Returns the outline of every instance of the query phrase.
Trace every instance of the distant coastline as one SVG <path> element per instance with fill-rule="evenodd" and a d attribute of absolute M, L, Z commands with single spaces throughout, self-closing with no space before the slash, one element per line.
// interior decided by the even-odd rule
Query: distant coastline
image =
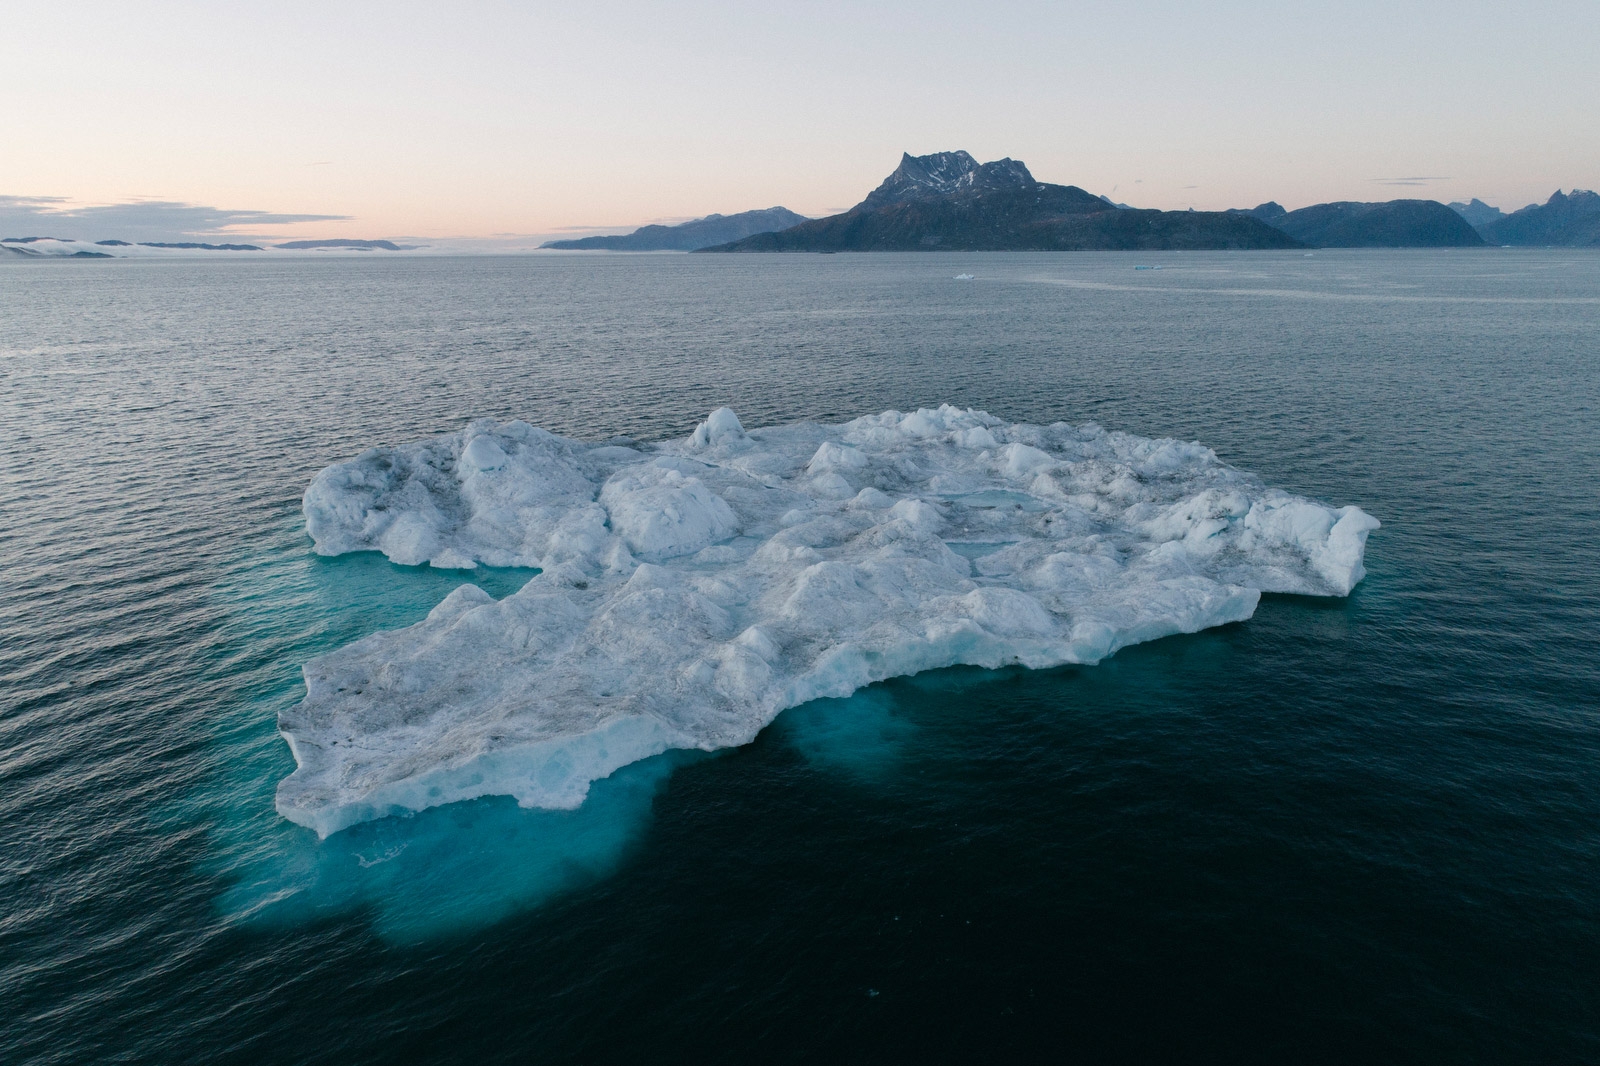
<path fill-rule="evenodd" d="M 731 215 L 713 214 L 674 226 L 649 225 L 623 235 L 599 235 L 545 242 L 540 248 L 567 251 L 691 251 L 739 240 L 754 234 L 787 229 L 807 221 L 806 217 L 780 206 L 762 210 L 753 210 Z"/>
<path fill-rule="evenodd" d="M 1477 198 L 1445 204 L 1435 200 L 1333 201 L 1290 210 L 1275 201 L 1223 211 L 1141 209 L 1075 186 L 1039 182 L 1021 161 L 1008 158 L 981 164 L 966 151 L 903 156 L 897 168 L 856 206 L 830 216 L 812 219 L 781 206 L 723 215 L 713 214 L 674 225 L 649 224 L 626 234 L 594 234 L 542 242 L 538 251 L 636 252 L 1101 251 L 1537 247 L 1600 248 L 1600 193 L 1574 188 L 1508 213 Z M 207 256 L 280 251 L 307 253 L 408 253 L 504 254 L 531 251 L 533 246 L 460 238 L 434 245 L 399 243 L 392 239 L 302 238 L 270 244 L 215 242 L 181 236 L 168 240 L 87 239 L 57 235 L 20 235 L 0 238 L 0 260 L 105 259 L 199 253 Z"/>
<path fill-rule="evenodd" d="M 291 250 L 340 250 L 373 251 L 378 250 L 396 252 L 410 249 L 387 240 L 325 239 L 323 240 L 299 240 L 273 245 L 276 249 Z"/>
<path fill-rule="evenodd" d="M 239 243 L 216 243 L 197 241 L 129 241 L 118 239 L 104 239 L 91 242 L 65 237 L 37 235 L 0 238 L 0 258 L 51 259 L 105 259 L 176 253 L 262 253 L 270 249 L 262 245 Z M 417 250 L 421 245 L 402 245 L 386 240 L 328 239 L 307 239 L 270 245 L 271 249 L 292 251 L 401 252 Z"/>

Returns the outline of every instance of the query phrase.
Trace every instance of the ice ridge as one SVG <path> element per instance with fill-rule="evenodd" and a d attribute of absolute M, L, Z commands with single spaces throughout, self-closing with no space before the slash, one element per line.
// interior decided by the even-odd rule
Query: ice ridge
<path fill-rule="evenodd" d="M 394 448 L 375 448 L 318 474 L 303 498 L 307 527 L 320 554 L 376 549 L 398 564 L 540 567 L 521 590 L 497 602 L 470 583 L 455 590 L 418 625 L 374 634 L 305 665 L 306 697 L 278 720 L 299 767 L 278 786 L 277 810 L 324 836 L 361 821 L 485 795 L 513 795 L 524 807 L 571 808 L 582 803 L 591 782 L 668 748 L 713 749 L 747 743 L 782 710 L 819 697 L 841 697 L 878 680 L 953 665 L 1045 667 L 1097 661 L 1129 644 L 1250 618 L 1263 591 L 1343 596 L 1362 578 L 1366 537 L 1379 523 L 1354 505 L 1336 509 L 1265 486 L 1200 445 L 1109 432 L 1095 425 L 1019 425 L 950 405 L 906 414 L 891 411 L 838 425 L 807 423 L 746 431 L 731 409 L 718 409 L 685 440 L 641 446 L 581 443 L 519 422 L 472 421 L 462 432 Z"/>

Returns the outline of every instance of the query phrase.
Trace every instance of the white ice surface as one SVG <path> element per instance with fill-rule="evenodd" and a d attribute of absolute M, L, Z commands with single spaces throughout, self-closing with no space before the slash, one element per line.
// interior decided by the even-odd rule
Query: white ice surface
<path fill-rule="evenodd" d="M 802 424 L 746 431 L 730 409 L 717 410 L 686 440 L 633 448 L 568 440 L 520 422 L 475 421 L 459 433 L 395 448 L 376 448 L 318 474 L 304 496 L 308 529 L 321 554 L 377 549 L 397 563 L 469 568 L 478 564 L 543 568 L 518 592 L 497 602 L 472 584 L 457 589 L 416 626 L 370 636 L 306 664 L 307 698 L 279 718 L 299 768 L 278 786 L 278 811 L 324 835 L 361 821 L 484 795 L 510 794 L 526 807 L 575 808 L 596 778 L 670 748 L 713 749 L 747 743 L 783 709 L 820 697 L 841 697 L 877 680 L 953 665 L 1044 667 L 1097 661 L 1128 644 L 1250 618 L 1263 591 L 1343 596 L 1362 578 L 1366 535 L 1379 524 L 1357 507 L 1332 508 L 1264 486 L 1199 444 L 1147 439 L 1086 425 L 1027 426 L 948 406 L 906 414 L 887 412 L 839 425 Z"/>

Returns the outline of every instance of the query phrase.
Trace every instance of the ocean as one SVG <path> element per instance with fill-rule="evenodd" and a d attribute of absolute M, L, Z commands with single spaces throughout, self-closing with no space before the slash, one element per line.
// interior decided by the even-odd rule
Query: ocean
<path fill-rule="evenodd" d="M 757 1062 L 1595 1062 L 1600 1045 L 1600 255 L 1556 250 L 781 256 L 271 257 L 3 264 L 0 281 L 0 1063 Z M 295 767 L 275 718 L 304 694 L 301 665 L 367 634 L 414 623 L 464 581 L 507 596 L 529 571 L 402 568 L 372 553 L 321 558 L 306 535 L 299 499 L 317 471 L 367 449 L 457 431 L 472 417 L 515 418 L 580 439 L 680 437 L 724 403 L 751 427 L 941 405 L 981 408 L 1008 421 L 1084 423 L 1205 444 L 1270 485 L 1377 516 L 1364 580 L 1346 600 L 1266 595 L 1251 621 L 1131 647 L 1092 667 L 931 672 L 787 710 L 750 745 L 709 754 L 670 753 L 618 770 L 575 811 L 526 810 L 495 796 L 359 825 L 320 841 L 273 810 L 275 784 Z"/>

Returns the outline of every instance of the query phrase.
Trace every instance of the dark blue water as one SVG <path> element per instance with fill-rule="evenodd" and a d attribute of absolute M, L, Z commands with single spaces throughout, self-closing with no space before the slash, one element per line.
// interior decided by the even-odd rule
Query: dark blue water
<path fill-rule="evenodd" d="M 0 274 L 0 1063 L 945 1061 L 1586 1062 L 1600 1057 L 1600 255 L 1481 251 L 1440 253 L 549 258 L 19 263 Z M 272 789 L 293 764 L 274 727 L 309 655 L 420 617 L 464 577 L 312 553 L 297 516 L 300 492 L 317 469 L 371 446 L 456 430 L 471 416 L 519 417 L 571 436 L 676 436 L 724 402 L 752 426 L 946 402 L 1040 423 L 1061 418 L 1202 441 L 1275 485 L 1377 515 L 1366 580 L 1346 602 L 1267 596 L 1252 622 L 1130 649 L 1092 669 L 928 674 L 788 711 L 750 747 L 711 756 L 669 755 L 619 771 L 577 812 L 524 811 L 494 798 L 360 826 L 322 842 L 273 813 Z M 472 580 L 503 596 L 527 575 L 478 571 Z"/>

